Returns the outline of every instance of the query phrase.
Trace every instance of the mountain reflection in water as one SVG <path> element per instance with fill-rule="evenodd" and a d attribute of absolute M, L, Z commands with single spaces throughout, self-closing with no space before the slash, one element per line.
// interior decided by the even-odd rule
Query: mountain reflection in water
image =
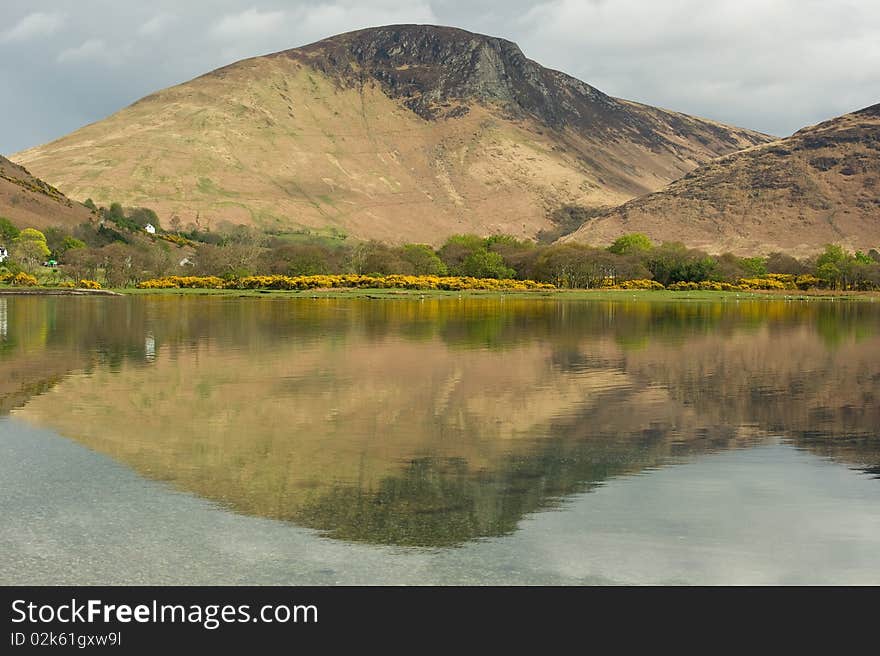
<path fill-rule="evenodd" d="M 241 513 L 294 522 L 346 541 L 440 547 L 513 532 L 522 518 L 618 476 L 631 475 L 702 454 L 780 440 L 868 472 L 880 472 L 880 308 L 872 302 L 796 302 L 777 300 L 706 302 L 598 302 L 505 298 L 362 300 L 152 296 L 124 298 L 3 298 L 5 331 L 0 338 L 0 411 L 60 434 L 128 465 L 142 476 L 163 481 Z"/>

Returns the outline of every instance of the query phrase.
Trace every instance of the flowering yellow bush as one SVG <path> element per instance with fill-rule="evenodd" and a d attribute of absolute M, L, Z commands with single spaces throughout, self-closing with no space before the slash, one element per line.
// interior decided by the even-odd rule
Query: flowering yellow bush
<path fill-rule="evenodd" d="M 801 290 L 807 290 L 819 286 L 822 280 L 811 274 L 803 274 L 796 277 L 795 282 L 796 287 Z"/>
<path fill-rule="evenodd" d="M 99 282 L 92 280 L 84 279 L 79 281 L 79 288 L 86 289 L 91 289 L 96 290 L 103 288 Z"/>
<path fill-rule="evenodd" d="M 147 280 L 138 284 L 138 288 L 147 289 L 186 288 L 223 289 L 226 285 L 224 280 L 215 276 L 169 276 L 161 278 Z"/>
<path fill-rule="evenodd" d="M 141 282 L 138 287 L 144 289 L 184 288 L 237 289 L 271 289 L 298 290 L 340 288 L 381 288 L 414 289 L 520 291 L 554 289 L 554 285 L 527 280 L 495 279 L 460 277 L 390 275 L 377 277 L 354 274 L 338 275 L 289 276 L 277 275 L 252 276 L 226 281 L 214 276 L 196 277 L 170 276 Z"/>
<path fill-rule="evenodd" d="M 667 287 L 667 289 L 675 291 L 689 291 L 700 290 L 700 283 L 692 282 L 678 282 L 669 284 Z"/>
<path fill-rule="evenodd" d="M 613 288 L 628 290 L 662 290 L 666 288 L 658 281 L 645 279 L 635 279 L 618 282 Z"/>
<path fill-rule="evenodd" d="M 714 281 L 690 282 L 679 282 L 670 284 L 667 289 L 674 291 L 740 291 L 763 290 L 780 290 L 795 289 L 794 277 L 787 274 L 771 274 L 757 278 L 739 279 L 736 284 L 726 282 Z"/>
<path fill-rule="evenodd" d="M 12 274 L 7 272 L 2 272 L 4 273 L 0 273 L 0 283 L 7 283 L 13 278 Z"/>
<path fill-rule="evenodd" d="M 739 285 L 726 282 L 712 281 L 704 281 L 700 282 L 679 282 L 670 284 L 667 289 L 674 291 L 741 291 L 748 288 Z"/>
<path fill-rule="evenodd" d="M 739 280 L 738 283 L 741 288 L 749 290 L 783 290 L 788 288 L 785 283 L 780 281 L 780 280 L 768 277 L 763 277 L 759 278 L 744 278 Z"/>
<path fill-rule="evenodd" d="M 786 289 L 796 289 L 796 276 L 793 274 L 769 273 L 760 277 L 765 279 L 775 280 L 785 285 Z"/>
<path fill-rule="evenodd" d="M 190 240 L 177 234 L 161 234 L 155 236 L 158 238 L 168 242 L 173 243 L 179 246 L 184 246 L 189 245 L 194 243 Z"/>
<path fill-rule="evenodd" d="M 12 277 L 9 281 L 10 285 L 21 286 L 36 286 L 38 282 L 37 278 L 31 275 L 21 272 Z"/>

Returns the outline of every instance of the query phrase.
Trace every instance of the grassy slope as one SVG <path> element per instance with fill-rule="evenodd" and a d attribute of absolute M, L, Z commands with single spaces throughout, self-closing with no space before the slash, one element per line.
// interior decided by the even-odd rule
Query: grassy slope
<path fill-rule="evenodd" d="M 310 229 L 323 234 L 335 230 L 361 238 L 438 243 L 453 232 L 506 233 L 528 238 L 551 226 L 546 214 L 562 205 L 613 206 L 665 184 L 720 153 L 751 143 L 762 136 L 630 103 L 629 110 L 651 116 L 656 130 L 675 147 L 657 148 L 630 140 L 625 131 L 616 135 L 557 132 L 529 119 L 507 119 L 500 111 L 474 104 L 462 117 L 427 122 L 386 95 L 372 82 L 360 88 L 343 88 L 310 67 L 287 57 L 250 59 L 152 95 L 106 119 L 49 144 L 19 153 L 19 159 L 75 198 L 91 197 L 100 204 L 114 201 L 156 208 L 165 223 L 175 213 L 184 223 L 229 221 L 284 231 Z"/>
<path fill-rule="evenodd" d="M 880 247 L 880 105 L 803 129 L 791 137 L 736 153 L 704 165 L 661 191 L 630 202 L 599 218 L 590 220 L 566 239 L 606 245 L 625 232 L 642 231 L 655 240 L 667 239 L 674 228 L 675 238 L 713 252 L 731 251 L 743 255 L 765 254 L 777 250 L 799 256 L 812 254 L 828 243 L 840 243 L 852 250 Z"/>
<path fill-rule="evenodd" d="M 20 228 L 33 227 L 42 229 L 54 226 L 73 226 L 89 221 L 93 218 L 90 210 L 68 198 L 57 189 L 30 174 L 27 170 L 4 157 L 0 156 L 0 216 L 7 218 Z"/>

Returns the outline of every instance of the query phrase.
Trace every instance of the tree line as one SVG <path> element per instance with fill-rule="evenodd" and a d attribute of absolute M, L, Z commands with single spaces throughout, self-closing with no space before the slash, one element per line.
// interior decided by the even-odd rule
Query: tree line
<path fill-rule="evenodd" d="M 839 290 L 880 290 L 880 253 L 876 250 L 852 253 L 838 245 L 827 245 L 824 251 L 802 260 L 780 252 L 765 256 L 743 257 L 728 253 L 716 255 L 675 242 L 653 243 L 643 233 L 624 234 L 606 249 L 573 242 L 544 243 L 503 235 L 484 237 L 471 234 L 452 235 L 439 247 L 423 244 L 391 245 L 376 241 L 351 243 L 348 239 L 305 234 L 271 235 L 245 225 L 192 223 L 185 227 L 173 216 L 170 230 L 163 230 L 156 212 L 146 208 L 124 208 L 118 203 L 99 208 L 89 201 L 85 203 L 97 211 L 100 220 L 71 228 L 55 227 L 42 232 L 29 228 L 21 229 L 0 217 L 0 245 L 6 244 L 11 255 L 5 264 L 8 271 L 35 273 L 48 258 L 58 261 L 61 271 L 73 280 L 100 279 L 111 287 L 133 286 L 148 279 L 171 275 L 217 276 L 226 279 L 260 275 L 292 276 L 346 274 L 458 276 L 528 280 L 550 283 L 561 288 L 591 288 L 632 280 L 654 280 L 665 286 L 678 283 L 729 282 L 775 274 L 815 277 L 816 285 Z M 143 231 L 148 223 L 158 229 L 155 236 Z"/>

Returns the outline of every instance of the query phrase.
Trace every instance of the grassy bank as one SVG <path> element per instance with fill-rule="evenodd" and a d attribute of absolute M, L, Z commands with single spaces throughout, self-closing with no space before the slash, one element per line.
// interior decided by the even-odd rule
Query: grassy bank
<path fill-rule="evenodd" d="M 313 298 L 417 299 L 422 298 L 494 298 L 509 297 L 563 300 L 624 301 L 629 300 L 658 302 L 681 301 L 730 301 L 744 299 L 785 300 L 838 300 L 875 302 L 880 300 L 880 292 L 836 292 L 828 290 L 808 291 L 747 291 L 728 292 L 722 291 L 610 290 L 606 289 L 582 290 L 491 291 L 487 290 L 464 290 L 460 291 L 352 288 L 317 289 L 309 290 L 259 290 L 170 288 L 166 289 L 134 289 L 128 288 L 115 290 L 126 295 L 215 296 L 240 297 Z"/>
<path fill-rule="evenodd" d="M 0 285 L 0 296 L 4 295 L 9 296 L 122 296 L 120 292 L 111 290 L 52 287 L 18 287 L 14 286 Z"/>
<path fill-rule="evenodd" d="M 827 300 L 880 302 L 880 291 L 864 292 L 821 290 L 799 291 L 788 290 L 718 291 L 692 290 L 688 291 L 592 289 L 568 290 L 430 290 L 379 288 L 345 288 L 293 290 L 168 288 L 153 289 L 123 288 L 102 290 L 49 287 L 19 287 L 0 284 L 0 295 L 44 295 L 51 296 L 116 295 L 135 296 L 155 295 L 166 296 L 212 296 L 235 297 L 404 299 L 437 298 L 501 298 L 505 297 L 566 300 L 665 302 L 676 301 L 733 301 L 747 299 L 780 300 Z"/>

